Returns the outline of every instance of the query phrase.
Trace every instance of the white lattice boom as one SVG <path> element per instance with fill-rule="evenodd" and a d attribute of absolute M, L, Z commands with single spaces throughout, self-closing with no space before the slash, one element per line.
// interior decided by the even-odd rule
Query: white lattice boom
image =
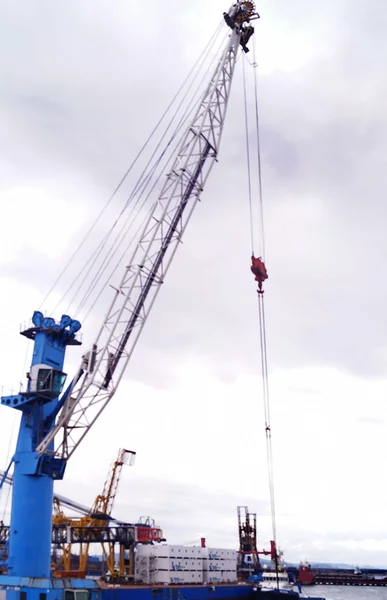
<path fill-rule="evenodd" d="M 154 205 L 136 248 L 127 266 L 91 352 L 86 355 L 73 388 L 64 405 L 54 428 L 36 449 L 40 453 L 47 452 L 56 435 L 63 429 L 63 436 L 55 448 L 55 454 L 69 458 L 113 396 L 124 373 L 137 341 L 168 270 L 213 165 L 217 157 L 224 124 L 240 38 L 240 30 L 234 30 L 230 36 L 223 54 L 183 140 L 157 200 Z"/>

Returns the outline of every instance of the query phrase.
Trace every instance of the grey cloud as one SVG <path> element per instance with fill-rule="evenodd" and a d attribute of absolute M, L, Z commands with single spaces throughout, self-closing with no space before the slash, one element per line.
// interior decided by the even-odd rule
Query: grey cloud
<path fill-rule="evenodd" d="M 315 3 L 312 15 L 308 3 L 299 1 L 288 8 L 281 2 L 267 10 L 267 25 L 288 23 L 300 34 L 321 36 L 319 26 L 331 30 L 329 53 L 295 72 L 275 72 L 260 78 L 263 169 L 267 227 L 267 259 L 270 278 L 266 290 L 271 365 L 288 366 L 327 364 L 364 374 L 380 376 L 385 365 L 378 363 L 375 351 L 385 343 L 387 330 L 382 318 L 385 292 L 380 277 L 384 267 L 384 141 L 386 124 L 382 99 L 385 95 L 382 52 L 385 43 L 381 25 L 387 17 L 378 3 L 378 18 L 361 3 Z M 14 159 L 12 180 L 20 179 L 20 167 L 27 182 L 37 168 L 41 177 L 54 169 L 59 187 L 66 177 L 96 179 L 94 205 L 98 208 L 118 180 L 155 117 L 154 92 L 157 88 L 158 107 L 166 104 L 186 66 L 176 49 L 182 41 L 177 37 L 162 46 L 165 63 L 175 67 L 161 72 L 151 67 L 153 56 L 146 51 L 134 62 L 128 59 L 141 37 L 136 28 L 129 38 L 111 33 L 117 24 L 117 15 L 106 17 L 103 2 L 95 14 L 92 27 L 88 22 L 88 4 L 69 4 L 55 14 L 49 11 L 50 27 L 44 27 L 38 7 L 28 9 L 28 20 L 16 20 L 10 6 L 2 25 L 8 32 L 5 38 L 14 50 L 3 74 L 7 85 L 2 95 L 3 116 L 13 124 L 8 146 Z M 141 341 L 147 352 L 173 354 L 197 350 L 227 365 L 236 360 L 255 370 L 258 340 L 245 329 L 256 326 L 253 285 L 249 272 L 248 212 L 242 155 L 244 146 L 240 77 L 235 84 L 221 154 L 221 164 L 216 166 L 199 208 Z M 282 211 L 296 200 L 306 211 L 315 197 L 319 198 L 324 219 L 312 221 L 310 229 L 302 230 L 290 213 L 286 230 L 276 227 Z M 56 264 L 47 262 L 44 273 L 39 265 L 43 257 L 28 256 L 11 268 L 14 274 L 41 285 L 49 274 L 53 280 Z M 164 32 L 160 22 L 152 25 L 152 47 L 160 50 Z M 69 211 L 76 210 L 76 203 L 69 198 Z M 264 11 L 259 27 L 266 27 Z M 123 16 L 130 21 L 134 16 L 128 11 Z M 72 45 L 66 44 L 71 31 Z"/>
<path fill-rule="evenodd" d="M 207 490 L 198 486 L 153 478 L 137 478 L 130 483 L 122 482 L 115 505 L 114 512 L 114 517 L 135 523 L 140 516 L 151 516 L 163 530 L 164 535 L 172 543 L 187 543 L 196 541 L 202 536 L 206 537 L 209 545 L 231 547 L 237 547 L 237 505 L 246 504 L 258 509 L 262 518 L 269 515 L 269 503 L 251 498 L 242 498 L 237 495 L 222 494 L 213 490 Z M 91 504 L 93 499 L 90 495 L 89 486 L 84 484 L 75 484 L 69 479 L 66 483 L 66 494 L 71 493 L 73 498 L 82 503 Z"/>
<path fill-rule="evenodd" d="M 251 510 L 258 513 L 259 547 L 267 547 L 268 539 L 262 533 L 262 527 L 266 532 L 266 522 L 270 512 L 269 503 L 231 494 L 222 494 L 213 489 L 205 489 L 198 486 L 154 478 L 136 477 L 130 483 L 122 481 L 115 505 L 114 516 L 130 522 L 136 521 L 139 516 L 151 516 L 162 529 L 169 543 L 197 543 L 201 536 L 206 537 L 208 545 L 216 546 L 237 547 L 237 519 L 236 508 L 238 504 L 248 505 Z M 383 542 L 386 538 L 370 522 L 358 523 L 357 534 L 351 529 L 342 528 L 338 531 L 330 529 L 323 533 L 303 530 L 293 516 L 279 514 L 281 539 L 280 545 L 285 551 L 284 559 L 288 562 L 308 559 L 315 561 L 337 561 L 359 564 L 359 552 L 345 547 L 346 543 L 353 542 L 363 544 L 361 564 L 384 564 L 378 552 L 366 551 L 368 540 Z M 87 505 L 92 503 L 93 499 L 90 486 L 82 482 L 74 483 L 69 476 L 65 484 L 58 485 L 58 492 L 65 485 L 66 494 Z"/>

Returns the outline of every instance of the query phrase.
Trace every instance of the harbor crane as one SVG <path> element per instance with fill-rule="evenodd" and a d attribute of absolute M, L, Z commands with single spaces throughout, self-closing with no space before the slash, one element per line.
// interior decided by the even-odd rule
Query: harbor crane
<path fill-rule="evenodd" d="M 238 556 L 238 575 L 242 580 L 246 580 L 252 575 L 261 569 L 261 565 L 259 555 L 270 556 L 272 563 L 277 570 L 278 556 L 275 539 L 270 542 L 270 550 L 257 550 L 257 514 L 249 512 L 248 506 L 237 506 L 238 520 L 239 547 Z"/>
<path fill-rule="evenodd" d="M 7 575 L 0 577 L 0 592 L 5 589 L 7 600 L 17 600 L 20 589 L 28 591 L 28 600 L 62 600 L 65 591 L 51 578 L 50 563 L 52 532 L 53 482 L 63 479 L 68 461 L 116 393 L 152 307 L 163 283 L 193 212 L 200 198 L 213 165 L 217 162 L 239 47 L 246 46 L 245 30 L 258 15 L 254 2 L 235 2 L 228 14 L 229 35 L 224 50 L 177 151 L 132 255 L 126 259 L 121 281 L 116 287 L 105 317 L 90 348 L 84 353 L 79 367 L 65 390 L 66 376 L 64 365 L 67 348 L 81 346 L 79 332 L 82 326 L 79 320 L 64 313 L 59 321 L 38 311 L 33 312 L 32 321 L 19 332 L 34 344 L 32 360 L 27 379 L 26 391 L 1 398 L 1 405 L 21 412 L 18 440 L 12 462 L 14 470 Z M 109 505 L 97 503 L 96 512 L 109 510 Z M 83 591 L 88 586 L 93 591 L 93 582 L 85 581 L 82 585 Z M 74 581 L 73 588 L 80 584 Z"/>
<path fill-rule="evenodd" d="M 82 527 L 91 531 L 96 527 L 104 527 L 111 518 L 111 514 L 117 492 L 123 466 L 126 465 L 133 466 L 136 456 L 136 452 L 124 449 L 120 449 L 117 457 L 109 471 L 102 493 L 97 496 L 93 506 L 87 514 L 79 519 L 66 516 L 61 509 L 59 498 L 54 497 L 54 510 L 53 525 L 64 525 L 74 527 Z M 87 541 L 79 545 L 79 567 L 77 575 L 81 575 L 86 573 L 89 553 L 90 541 Z M 72 543 L 67 543 L 62 545 L 63 572 L 65 574 L 71 571 L 71 565 Z M 110 571 L 114 571 L 114 552 L 115 544 L 107 544 L 101 543 L 103 555 Z M 57 567 L 56 572 L 57 576 L 61 572 Z"/>
<path fill-rule="evenodd" d="M 108 526 L 104 518 L 100 525 L 96 526 L 95 521 L 91 516 L 93 510 L 80 503 L 56 493 L 53 500 L 53 520 L 52 543 L 54 548 L 53 559 L 54 576 L 63 578 L 67 576 L 84 578 L 86 574 L 84 563 L 74 571 L 71 567 L 71 548 L 75 545 L 79 545 L 79 556 L 82 557 L 83 551 L 87 544 L 93 543 L 107 546 L 110 559 L 106 561 L 112 577 L 127 579 L 131 572 L 133 564 L 126 557 L 128 549 L 130 554 L 129 559 L 132 558 L 134 545 L 138 543 L 143 544 L 155 543 L 165 541 L 162 530 L 151 517 L 141 517 L 135 524 L 124 522 L 110 516 Z M 4 560 L 8 553 L 9 527 L 0 522 L 0 559 Z M 119 552 L 118 571 L 114 569 L 112 558 L 115 544 L 119 546 Z M 4 479 L 5 484 L 12 485 L 13 481 L 12 475 L 7 475 Z M 78 514 L 78 517 L 65 515 L 64 507 Z M 63 555 L 61 559 L 57 556 L 57 548 L 62 548 Z M 114 463 L 109 475 L 111 481 L 111 474 L 114 469 Z M 0 477 L 4 477 L 4 472 L 0 470 Z M 101 496 L 107 497 L 104 491 Z"/>

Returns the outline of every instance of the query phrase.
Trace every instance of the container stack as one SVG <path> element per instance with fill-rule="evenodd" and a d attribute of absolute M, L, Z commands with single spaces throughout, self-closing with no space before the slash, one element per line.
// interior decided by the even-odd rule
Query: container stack
<path fill-rule="evenodd" d="M 178 585 L 235 583 L 237 579 L 237 552 L 233 550 L 213 548 L 207 548 L 172 545 L 137 545 L 135 559 L 135 578 L 136 582 L 150 585 L 155 584 L 180 584 Z"/>
<path fill-rule="evenodd" d="M 212 548 L 209 548 L 204 550 L 206 554 L 203 559 L 203 582 L 208 584 L 233 583 L 237 581 L 237 552 L 233 550 Z"/>
<path fill-rule="evenodd" d="M 136 547 L 135 568 L 135 579 L 137 583 L 152 584 L 181 584 L 179 585 L 199 584 L 203 583 L 203 565 L 202 548 L 198 547 L 194 547 L 161 545 L 140 545 Z"/>

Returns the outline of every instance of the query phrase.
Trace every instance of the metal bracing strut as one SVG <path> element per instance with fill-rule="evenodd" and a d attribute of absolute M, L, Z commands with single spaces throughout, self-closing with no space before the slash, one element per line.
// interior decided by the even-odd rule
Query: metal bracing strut
<path fill-rule="evenodd" d="M 182 142 L 176 158 L 142 233 L 141 237 L 122 278 L 91 352 L 86 356 L 72 390 L 65 401 L 55 426 L 36 449 L 39 454 L 47 452 L 54 439 L 63 428 L 63 434 L 55 452 L 58 457 L 69 458 L 113 396 L 122 377 L 175 253 L 213 165 L 217 158 L 236 61 L 240 35 L 239 29 L 235 29 L 231 34 L 227 45 L 198 109 Z"/>

